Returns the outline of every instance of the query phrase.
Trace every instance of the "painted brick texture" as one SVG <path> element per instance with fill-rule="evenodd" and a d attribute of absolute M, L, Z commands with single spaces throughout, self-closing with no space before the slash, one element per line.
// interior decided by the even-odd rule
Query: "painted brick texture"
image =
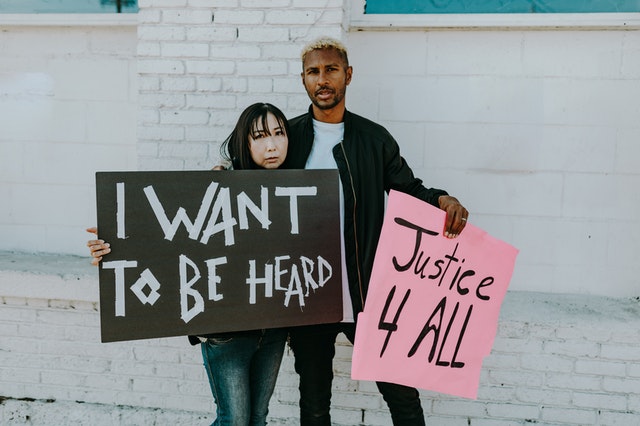
<path fill-rule="evenodd" d="M 214 407 L 197 350 L 182 337 L 113 344 L 100 344 L 95 272 L 35 256 L 26 258 L 27 268 L 19 270 L 11 265 L 21 251 L 86 255 L 84 228 L 95 222 L 93 173 L 98 170 L 165 170 L 208 169 L 219 161 L 218 150 L 244 106 L 257 101 L 271 101 L 292 117 L 305 111 L 309 103 L 300 83 L 299 49 L 308 41 L 323 34 L 342 39 L 348 45 L 355 76 L 347 95 L 348 108 L 385 125 L 397 139 L 405 158 L 426 185 L 445 188 L 468 205 L 474 224 L 521 249 L 493 351 L 484 364 L 478 401 L 469 401 L 423 391 L 423 403 L 430 426 L 594 425 L 640 426 L 639 286 L 640 205 L 634 196 L 640 183 L 640 84 L 640 31 L 550 30 L 347 31 L 347 0 L 141 0 L 137 27 L 2 26 L 0 57 L 0 111 L 5 118 L 0 133 L 0 198 L 0 299 L 0 424 L 71 425 L 207 424 L 213 420 Z M 349 380 L 351 347 L 342 340 L 337 351 L 332 412 L 335 425 L 390 425 L 389 414 L 374 384 Z M 286 353 L 271 407 L 271 424 L 297 425 L 297 382 L 291 353 Z"/>
<path fill-rule="evenodd" d="M 4 252 L 0 265 L 0 424 L 71 425 L 207 424 L 215 419 L 215 409 L 198 348 L 190 346 L 185 337 L 106 343 L 100 343 L 99 317 L 96 292 L 86 293 L 85 287 L 97 288 L 97 275 L 86 259 L 8 254 Z M 426 391 L 420 392 L 429 425 L 506 425 L 637 425 L 640 417 L 640 358 L 637 348 L 640 337 L 640 304 L 636 298 L 625 298 L 510 291 L 503 304 L 498 331 L 493 350 L 483 363 L 478 400 L 469 400 Z M 341 335 L 336 352 L 332 407 L 333 423 L 337 425 L 390 425 L 390 415 L 374 383 L 350 380 L 352 346 Z M 270 410 L 270 425 L 296 425 L 298 392 L 292 352 L 286 350 Z M 63 283 L 62 298 L 38 298 L 32 289 L 40 285 L 58 286 Z M 66 271 L 63 277 L 45 272 L 61 267 Z M 37 259 L 41 270 L 26 271 Z M 82 300 L 73 300 L 75 295 L 81 295 Z"/>
<path fill-rule="evenodd" d="M 141 118 L 139 122 L 139 143 L 145 150 L 139 152 L 140 168 L 145 169 L 208 169 L 219 162 L 219 146 L 229 133 L 240 111 L 250 104 L 259 101 L 268 101 L 277 105 L 291 117 L 306 110 L 306 99 L 299 80 L 300 65 L 299 53 L 304 43 L 312 37 L 327 34 L 340 38 L 343 3 L 334 1 L 315 6 L 288 1 L 282 2 L 243 2 L 240 6 L 234 2 L 175 4 L 159 4 L 151 0 L 140 5 L 150 17 L 140 22 L 139 32 L 144 51 L 138 51 L 141 105 Z M 167 138 L 173 142 L 173 149 L 163 150 Z"/>

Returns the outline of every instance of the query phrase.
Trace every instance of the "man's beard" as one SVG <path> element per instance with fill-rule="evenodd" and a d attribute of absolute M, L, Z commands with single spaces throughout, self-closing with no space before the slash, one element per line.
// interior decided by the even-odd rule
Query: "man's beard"
<path fill-rule="evenodd" d="M 333 108 L 337 106 L 344 98 L 346 91 L 339 92 L 335 91 L 333 97 L 325 101 L 322 101 L 318 99 L 315 93 L 311 96 L 309 96 L 312 102 L 318 109 L 323 110 L 328 110 Z"/>

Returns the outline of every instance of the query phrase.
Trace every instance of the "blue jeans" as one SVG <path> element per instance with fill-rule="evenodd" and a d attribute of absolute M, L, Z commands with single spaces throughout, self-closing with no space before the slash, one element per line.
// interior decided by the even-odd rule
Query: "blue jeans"
<path fill-rule="evenodd" d="M 333 358 L 335 354 L 335 343 L 337 335 L 342 331 L 352 344 L 355 337 L 355 324 L 351 323 L 328 324 L 294 327 L 289 329 L 290 346 L 293 351 L 295 359 L 295 369 L 300 378 L 299 388 L 300 392 L 300 426 L 331 426 L 330 414 L 331 393 L 333 374 Z M 418 391 L 414 388 L 385 382 L 376 382 L 377 386 L 388 406 L 394 426 L 424 426 L 425 422 Z"/>
<path fill-rule="evenodd" d="M 212 426 L 265 426 L 268 413 L 269 402 L 274 389 L 282 358 L 287 335 L 286 329 L 269 329 L 226 335 L 222 337 L 211 337 L 201 344 L 202 355 L 217 409 L 217 416 Z"/>

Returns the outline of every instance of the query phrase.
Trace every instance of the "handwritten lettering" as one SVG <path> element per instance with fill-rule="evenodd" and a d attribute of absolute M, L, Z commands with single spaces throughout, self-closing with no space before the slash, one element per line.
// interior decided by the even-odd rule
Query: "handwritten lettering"
<path fill-rule="evenodd" d="M 455 289 L 458 294 L 464 296 L 470 292 L 470 287 L 463 285 L 462 281 L 469 283 L 472 277 L 476 276 L 476 271 L 472 269 L 463 270 L 464 258 L 460 259 L 456 256 L 460 243 L 456 243 L 451 253 L 447 253 L 441 258 L 435 259 L 432 261 L 431 256 L 426 256 L 425 252 L 422 248 L 422 235 L 439 236 L 437 232 L 427 229 L 401 218 L 396 217 L 394 221 L 399 225 L 415 231 L 414 246 L 410 258 L 405 264 L 401 265 L 398 261 L 398 256 L 392 256 L 392 262 L 395 269 L 400 272 L 412 272 L 422 280 L 438 280 L 437 286 L 440 287 L 445 280 L 445 276 L 449 280 L 449 271 L 452 265 L 455 271 L 448 285 L 449 290 Z M 479 299 L 485 301 L 490 300 L 490 296 L 481 293 L 481 289 L 492 285 L 494 281 L 493 277 L 489 276 L 481 279 L 475 286 L 475 296 Z M 425 270 L 431 261 L 432 263 L 432 274 L 426 275 Z"/>
<path fill-rule="evenodd" d="M 377 248 L 364 310 L 358 317 L 352 363 L 352 379 L 394 383 L 469 398 L 476 398 L 482 361 L 490 352 L 495 335 L 500 306 L 512 273 L 517 250 L 469 223 L 456 239 L 445 238 L 443 234 L 445 218 L 443 211 L 411 196 L 395 191 L 390 191 L 382 230 Z"/>
<path fill-rule="evenodd" d="M 98 224 L 101 238 L 111 243 L 112 253 L 100 264 L 100 292 L 102 341 L 110 341 L 169 336 L 206 334 L 339 321 L 342 314 L 341 297 L 339 179 L 337 170 L 281 170 L 275 171 L 244 170 L 231 172 L 193 171 L 97 172 L 96 177 Z"/>
<path fill-rule="evenodd" d="M 223 232 L 226 247 L 235 244 L 234 227 L 238 225 L 240 230 L 249 230 L 248 211 L 254 216 L 264 229 L 268 229 L 272 222 L 269 218 L 269 192 L 267 187 L 260 187 L 260 207 L 243 191 L 236 196 L 238 219 L 232 216 L 232 199 L 229 187 L 219 187 L 218 182 L 211 182 L 205 192 L 197 212 L 195 220 L 191 220 L 185 208 L 181 206 L 177 209 L 175 216 L 170 220 L 162 203 L 157 195 L 153 185 L 148 185 L 143 190 L 159 225 L 163 231 L 165 239 L 172 241 L 181 225 L 184 225 L 190 239 L 199 240 L 203 244 L 207 244 L 210 238 L 219 232 Z M 298 198 L 308 196 L 317 196 L 317 187 L 313 186 L 303 187 L 278 187 L 274 188 L 274 197 L 289 197 L 289 206 L 290 234 L 300 234 Z M 118 237 L 124 238 L 124 196 L 125 186 L 124 182 L 117 183 L 118 205 L 117 223 L 118 231 Z"/>
<path fill-rule="evenodd" d="M 452 312 L 444 334 L 441 339 L 440 334 L 445 313 L 447 299 L 444 297 L 440 301 L 422 329 L 419 335 L 408 353 L 408 357 L 414 356 L 429 333 L 433 332 L 433 338 L 431 347 L 428 357 L 428 363 L 432 362 L 439 343 L 440 348 L 436 362 L 436 366 L 441 366 L 455 368 L 460 368 L 464 367 L 465 363 L 456 361 L 457 356 L 473 309 L 473 305 L 469 306 L 465 319 L 456 343 L 454 353 L 451 362 L 442 360 L 441 358 L 458 311 L 460 303 L 456 302 L 453 312 Z M 435 318 L 438 324 L 433 324 Z"/>
<path fill-rule="evenodd" d="M 257 262 L 249 259 L 247 283 L 249 287 L 248 304 L 257 304 L 259 294 L 265 298 L 274 298 L 274 290 L 284 293 L 283 305 L 287 308 L 294 297 L 300 308 L 305 307 L 305 300 L 317 289 L 323 287 L 333 277 L 333 267 L 321 256 L 317 256 L 315 261 L 305 256 L 300 256 L 298 264 L 291 261 L 291 255 L 275 256 L 274 263 L 267 263 L 261 266 L 261 273 L 259 277 Z M 185 255 L 180 255 L 178 265 L 179 271 L 180 317 L 186 324 L 205 310 L 205 298 L 196 287 L 202 277 L 200 269 L 196 263 Z M 103 261 L 103 269 L 113 269 L 115 274 L 116 293 L 115 308 L 116 316 L 125 316 L 125 270 L 138 267 L 138 261 Z M 129 288 L 141 303 L 153 305 L 160 296 L 159 291 L 161 284 L 147 267 Z M 205 260 L 207 283 L 207 300 L 215 302 L 223 300 L 224 296 L 219 287 L 222 283 L 222 279 L 218 272 L 219 267 L 227 263 L 226 257 Z M 284 265 L 285 260 L 291 262 L 288 270 Z M 285 286 L 281 285 L 283 278 L 289 283 Z M 144 292 L 145 287 L 149 287 L 148 294 Z M 259 292 L 259 287 L 264 289 Z"/>

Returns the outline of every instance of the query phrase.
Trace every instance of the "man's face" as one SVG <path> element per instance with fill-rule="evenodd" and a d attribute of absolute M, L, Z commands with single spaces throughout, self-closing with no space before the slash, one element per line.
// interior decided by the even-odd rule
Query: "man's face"
<path fill-rule="evenodd" d="M 335 49 L 325 49 L 323 50 L 315 50 L 308 53 L 303 64 L 302 80 L 311 102 L 318 108 L 322 110 L 329 110 L 334 108 L 339 105 L 344 105 L 344 99 L 346 91 L 346 86 L 350 83 L 352 74 L 352 67 L 347 67 L 340 55 Z"/>

